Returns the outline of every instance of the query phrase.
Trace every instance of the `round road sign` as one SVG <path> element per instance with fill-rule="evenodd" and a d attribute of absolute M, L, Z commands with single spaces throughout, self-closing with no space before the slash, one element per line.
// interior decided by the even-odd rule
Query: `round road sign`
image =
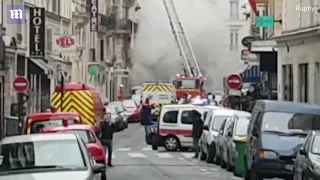
<path fill-rule="evenodd" d="M 227 80 L 227 84 L 230 89 L 234 89 L 237 90 L 241 89 L 242 85 L 242 79 L 240 75 L 238 74 L 232 74 L 228 76 Z"/>
<path fill-rule="evenodd" d="M 29 82 L 27 78 L 26 80 L 26 78 L 22 76 L 19 76 L 15 78 L 13 82 L 13 88 L 18 92 L 26 92 L 24 91 L 28 90 L 29 86 Z"/>

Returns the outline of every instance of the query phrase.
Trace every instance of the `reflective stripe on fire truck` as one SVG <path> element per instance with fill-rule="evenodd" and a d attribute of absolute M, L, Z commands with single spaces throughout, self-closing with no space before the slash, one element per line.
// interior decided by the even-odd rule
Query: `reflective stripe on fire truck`
<path fill-rule="evenodd" d="M 68 91 L 64 93 L 63 102 L 63 111 L 66 112 L 74 112 L 79 113 L 82 117 L 84 122 L 89 125 L 93 126 L 95 123 L 95 113 L 94 104 L 92 94 L 88 91 Z M 52 105 L 56 108 L 58 112 L 61 112 L 61 94 L 60 92 L 56 92 L 54 93 L 53 94 L 52 101 Z"/>
<path fill-rule="evenodd" d="M 173 91 L 173 86 L 171 85 L 144 85 L 143 87 L 143 91 L 154 92 L 173 92 L 174 90 Z"/>

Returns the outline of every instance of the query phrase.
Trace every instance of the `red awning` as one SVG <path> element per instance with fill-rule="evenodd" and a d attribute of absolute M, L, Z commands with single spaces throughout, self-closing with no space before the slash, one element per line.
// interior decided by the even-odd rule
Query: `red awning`
<path fill-rule="evenodd" d="M 253 11 L 256 15 L 258 14 L 257 7 L 257 5 L 256 0 L 249 0 L 249 3 Z"/>

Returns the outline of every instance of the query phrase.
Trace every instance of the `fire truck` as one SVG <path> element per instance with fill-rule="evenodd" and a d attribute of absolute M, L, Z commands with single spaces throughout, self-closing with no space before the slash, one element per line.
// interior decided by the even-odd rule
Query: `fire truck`
<path fill-rule="evenodd" d="M 177 74 L 176 79 L 175 77 L 174 83 L 176 90 L 176 98 L 184 98 L 185 94 L 189 94 L 193 97 L 200 96 L 202 97 L 204 94 L 203 86 L 205 79 L 202 75 L 196 58 L 193 51 L 190 41 L 187 35 L 184 27 L 178 15 L 177 10 L 173 1 L 174 0 L 163 0 L 164 5 L 170 22 L 170 26 L 172 30 L 174 36 L 182 58 L 182 68 L 183 74 Z"/>

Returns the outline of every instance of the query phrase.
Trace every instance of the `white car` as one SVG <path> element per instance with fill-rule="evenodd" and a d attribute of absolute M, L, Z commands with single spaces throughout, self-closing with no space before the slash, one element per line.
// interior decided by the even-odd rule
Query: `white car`
<path fill-rule="evenodd" d="M 81 138 L 78 135 L 65 133 L 47 133 L 43 134 L 37 134 L 5 137 L 0 143 L 0 179 L 5 180 L 21 179 L 28 180 L 41 180 L 45 179 L 49 180 L 53 179 L 66 180 L 72 179 L 83 180 L 100 180 L 100 174 L 106 172 L 106 167 L 102 164 L 96 164 L 95 162 L 89 153 L 85 144 Z"/>
<path fill-rule="evenodd" d="M 209 163 L 211 163 L 215 161 L 217 150 L 217 137 L 219 136 L 221 125 L 223 124 L 224 120 L 230 117 L 232 117 L 236 115 L 240 117 L 249 117 L 252 115 L 251 114 L 247 112 L 229 109 L 223 108 L 219 108 L 221 109 L 213 109 L 208 112 L 206 119 L 204 123 L 203 132 L 201 138 L 199 142 L 200 150 L 200 158 L 201 160 L 205 160 Z"/>

